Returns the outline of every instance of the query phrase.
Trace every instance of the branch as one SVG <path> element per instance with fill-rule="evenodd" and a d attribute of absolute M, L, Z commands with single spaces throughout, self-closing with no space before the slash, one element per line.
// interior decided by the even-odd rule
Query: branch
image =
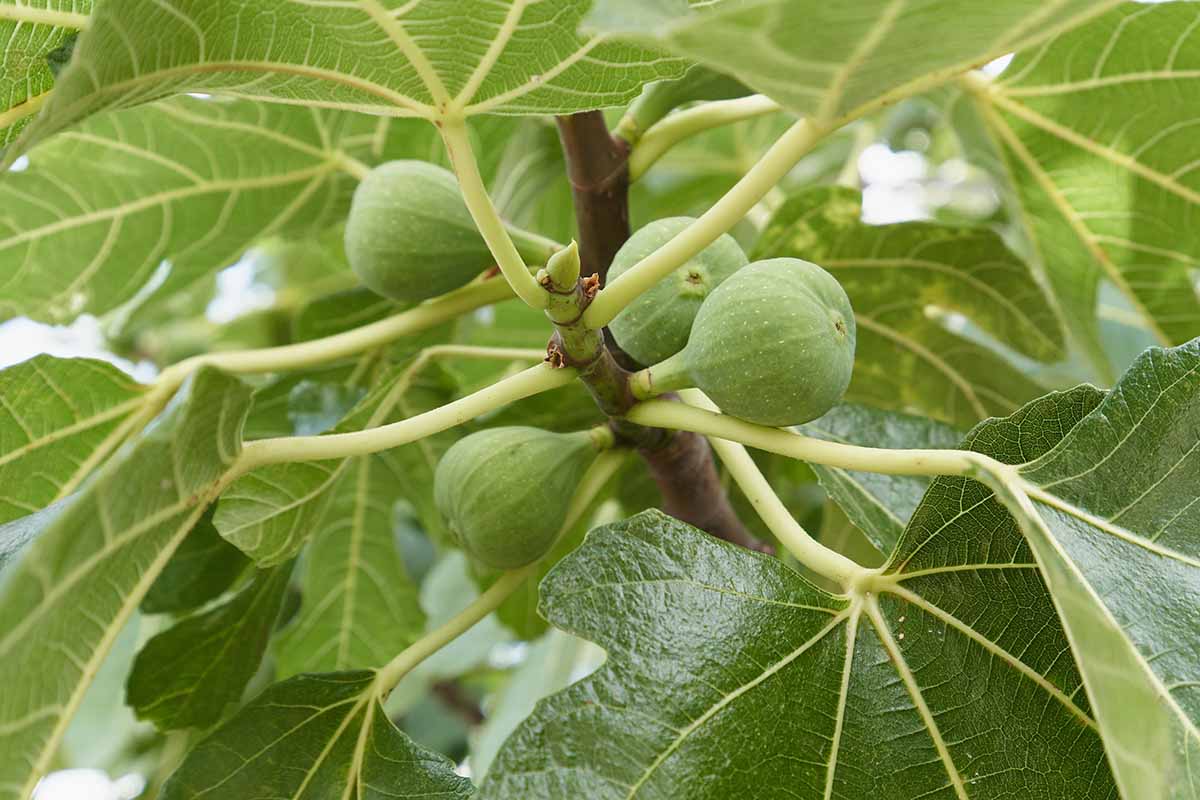
<path fill-rule="evenodd" d="M 619 418 L 636 403 L 629 389 L 630 363 L 605 331 L 605 343 L 598 343 L 599 355 L 582 367 L 582 376 L 599 405 L 614 419 L 611 424 L 620 439 L 636 447 L 648 466 L 664 498 L 664 512 L 719 537 L 752 549 L 766 549 L 739 520 L 720 481 L 709 446 L 702 436 L 673 433 L 631 424 Z M 630 236 L 628 205 L 627 143 L 610 135 L 601 113 L 597 111 L 557 118 L 573 191 L 584 275 L 596 274 L 603 282 L 615 254 Z"/>
<path fill-rule="evenodd" d="M 601 111 L 591 111 L 557 118 L 560 139 L 566 158 L 568 176 L 572 187 L 581 248 L 582 275 L 597 274 L 602 287 L 615 254 L 630 236 L 627 196 L 629 181 L 627 162 L 629 151 L 627 143 L 610 135 Z"/>
<path fill-rule="evenodd" d="M 687 432 L 667 437 L 665 446 L 641 448 L 639 452 L 645 460 L 663 496 L 663 510 L 670 515 L 717 537 L 753 550 L 770 553 L 771 547 L 758 540 L 743 524 L 731 504 L 716 468 L 709 445 L 703 436 Z"/>

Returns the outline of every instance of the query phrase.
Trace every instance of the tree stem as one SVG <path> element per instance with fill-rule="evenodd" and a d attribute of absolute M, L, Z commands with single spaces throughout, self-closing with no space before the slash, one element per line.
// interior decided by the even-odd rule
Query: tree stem
<path fill-rule="evenodd" d="M 628 204 L 627 143 L 610 135 L 601 112 L 587 112 L 557 119 L 573 191 L 584 275 L 597 274 L 602 286 L 612 259 L 630 235 Z M 632 424 L 619 418 L 611 422 L 620 439 L 635 446 L 648 465 L 663 496 L 665 512 L 719 537 L 754 549 L 766 549 L 739 520 L 720 481 L 710 449 L 703 437 L 688 433 L 677 434 Z M 601 408 L 614 417 L 623 414 L 636 402 L 631 393 L 627 368 L 631 366 L 607 332 L 598 356 L 582 367 L 582 376 Z"/>
<path fill-rule="evenodd" d="M 571 184 L 580 236 L 582 271 L 583 276 L 597 274 L 602 287 L 615 254 L 630 236 L 630 226 L 627 197 L 629 182 L 627 163 L 629 153 L 628 144 L 610 134 L 601 111 L 592 111 L 557 118 L 560 139 L 566 158 L 568 176 Z"/>

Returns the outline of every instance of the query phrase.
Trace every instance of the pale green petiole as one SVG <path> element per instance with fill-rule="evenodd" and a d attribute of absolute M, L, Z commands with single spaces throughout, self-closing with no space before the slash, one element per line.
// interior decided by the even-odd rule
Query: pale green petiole
<path fill-rule="evenodd" d="M 993 475 L 1003 478 L 1015 473 L 1015 468 L 978 453 L 958 450 L 896 450 L 865 447 L 821 440 L 783 429 L 766 427 L 710 411 L 666 400 L 649 400 L 633 408 L 626 416 L 629 421 L 648 426 L 689 431 L 720 438 L 799 460 L 851 470 L 900 475 L 954 475 L 980 478 Z"/>
<path fill-rule="evenodd" d="M 347 458 L 378 452 L 413 442 L 464 423 L 494 409 L 533 395 L 566 385 L 576 378 L 577 372 L 572 369 L 555 369 L 545 364 L 539 364 L 478 391 L 435 409 L 395 423 L 352 433 L 257 440 L 245 445 L 235 467 L 239 474 L 267 464 Z"/>
<path fill-rule="evenodd" d="M 673 392 L 693 386 L 693 382 L 690 376 L 685 348 L 669 358 L 653 366 L 635 373 L 630 380 L 630 388 L 634 396 L 640 400 L 650 399 L 669 392 Z"/>
<path fill-rule="evenodd" d="M 505 278 L 519 297 L 529 306 L 540 309 L 545 308 L 548 300 L 547 294 L 530 273 L 509 232 L 494 206 L 489 196 L 472 149 L 464 120 L 445 120 L 441 126 L 442 136 L 460 185 L 465 203 Z"/>
<path fill-rule="evenodd" d="M 873 572 L 818 542 L 799 524 L 780 499 L 744 447 L 736 442 L 711 436 L 710 444 L 763 522 L 797 560 L 806 567 L 848 588 L 857 580 Z M 681 397 L 696 410 L 716 411 L 716 407 L 700 390 L 682 390 Z"/>
<path fill-rule="evenodd" d="M 751 95 L 746 97 L 704 103 L 689 109 L 672 113 L 652 126 L 638 138 L 629 160 L 630 181 L 636 181 L 660 158 L 680 141 L 710 129 L 780 111 L 781 107 L 777 102 L 763 95 Z"/>

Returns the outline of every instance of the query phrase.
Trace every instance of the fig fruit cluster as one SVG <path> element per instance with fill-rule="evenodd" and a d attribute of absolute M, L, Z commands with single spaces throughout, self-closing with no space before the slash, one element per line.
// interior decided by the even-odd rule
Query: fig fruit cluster
<path fill-rule="evenodd" d="M 726 234 L 634 300 L 613 319 L 609 327 L 617 344 L 636 361 L 644 365 L 656 364 L 679 352 L 687 343 L 694 319 L 706 297 L 726 279 L 749 262 L 736 240 Z M 608 272 L 609 282 L 616 279 L 696 221 L 691 217 L 673 217 L 654 221 L 636 231 L 617 253 Z"/>
<path fill-rule="evenodd" d="M 462 549 L 482 565 L 498 569 L 514 569 L 534 562 L 551 549 L 557 539 L 575 490 L 605 440 L 591 431 L 556 433 L 531 427 L 509 426 L 475 432 L 458 441 L 444 454 L 434 474 L 434 501 Z"/>

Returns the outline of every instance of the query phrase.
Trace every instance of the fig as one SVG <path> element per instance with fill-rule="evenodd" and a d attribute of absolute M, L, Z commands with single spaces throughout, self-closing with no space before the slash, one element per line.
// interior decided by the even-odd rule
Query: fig
<path fill-rule="evenodd" d="M 691 385 L 703 390 L 725 413 L 755 423 L 775 427 L 801 424 L 821 416 L 839 402 L 851 381 L 857 328 L 849 300 L 836 278 L 817 265 L 795 258 L 777 258 L 752 263 L 725 281 L 706 299 L 696 317 L 687 346 L 679 354 L 645 372 L 644 378 L 654 394 Z"/>
<path fill-rule="evenodd" d="M 679 352 L 686 344 L 696 315 L 708 294 L 732 274 L 747 264 L 747 257 L 734 239 L 726 234 L 636 299 L 611 321 L 609 328 L 617 344 L 636 361 L 644 365 L 656 364 Z M 686 217 L 674 217 L 654 221 L 636 231 L 617 253 L 608 273 L 608 281 L 613 280 L 669 241 L 696 220 Z"/>
<path fill-rule="evenodd" d="M 354 193 L 344 238 L 346 256 L 354 272 L 366 287 L 385 297 L 400 302 L 418 302 L 461 287 L 495 263 L 464 202 L 455 175 L 442 167 L 421 161 L 401 160 L 377 166 L 363 179 Z M 541 264 L 548 258 L 553 242 L 508 225 L 516 246 L 528 263 Z"/>
<path fill-rule="evenodd" d="M 442 456 L 434 475 L 434 495 L 436 504 L 462 549 L 481 564 L 498 569 L 513 569 L 533 562 L 549 551 L 555 542 L 578 484 L 604 441 L 597 431 L 556 433 L 532 427 L 512 426 L 493 428 L 470 434 L 457 442 Z"/>

